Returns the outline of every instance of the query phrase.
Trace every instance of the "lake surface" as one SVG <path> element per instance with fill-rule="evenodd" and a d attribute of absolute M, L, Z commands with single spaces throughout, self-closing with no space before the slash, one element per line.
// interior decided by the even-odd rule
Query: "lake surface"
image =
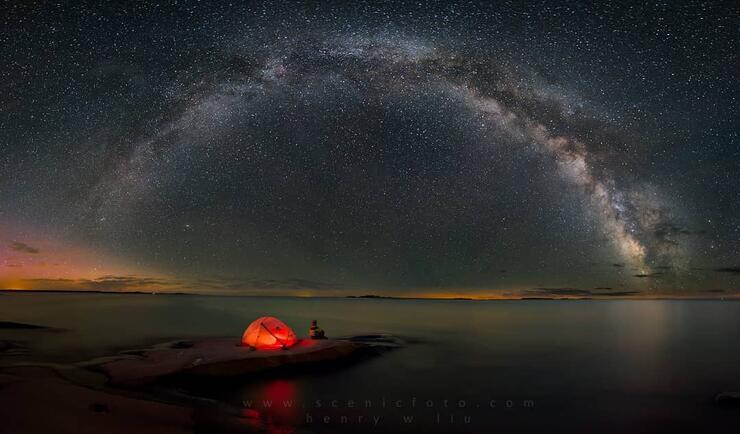
<path fill-rule="evenodd" d="M 740 432 L 740 407 L 715 407 L 713 397 L 721 391 L 740 391 L 740 301 L 449 301 L 370 299 L 289 298 L 84 294 L 0 294 L 0 320 L 39 324 L 67 330 L 63 332 L 1 330 L 0 339 L 24 340 L 32 351 L 26 356 L 14 356 L 13 362 L 26 359 L 67 362 L 83 360 L 124 349 L 167 340 L 232 335 L 237 339 L 251 320 L 264 315 L 276 316 L 305 336 L 311 319 L 317 319 L 330 337 L 378 333 L 394 334 L 411 342 L 409 346 L 351 366 L 287 376 L 273 375 L 257 380 L 237 382 L 207 394 L 268 419 L 273 432 L 600 432 Z"/>

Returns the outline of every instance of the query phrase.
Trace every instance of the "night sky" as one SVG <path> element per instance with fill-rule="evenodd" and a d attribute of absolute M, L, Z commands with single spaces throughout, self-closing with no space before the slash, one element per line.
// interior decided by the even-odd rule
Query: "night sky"
<path fill-rule="evenodd" d="M 738 9 L 732 2 L 661 2 L 586 6 L 573 2 L 417 2 L 244 2 L 180 2 L 121 6 L 74 1 L 57 5 L 9 1 L 0 9 L 0 288 L 192 291 L 243 294 L 453 296 L 723 295 L 740 292 L 740 191 Z"/>

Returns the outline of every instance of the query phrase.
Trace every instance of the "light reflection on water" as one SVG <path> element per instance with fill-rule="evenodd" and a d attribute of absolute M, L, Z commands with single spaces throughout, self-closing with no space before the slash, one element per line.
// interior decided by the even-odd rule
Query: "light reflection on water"
<path fill-rule="evenodd" d="M 316 400 L 432 400 L 436 402 L 462 400 L 481 407 L 467 408 L 479 425 L 471 430 L 506 428 L 561 430 L 584 429 L 606 422 L 614 432 L 661 427 L 688 429 L 715 426 L 718 433 L 740 418 L 736 411 L 714 409 L 710 400 L 719 391 L 740 389 L 740 303 L 716 301 L 508 301 L 495 302 L 261 298 L 126 295 L 0 295 L 0 320 L 42 324 L 69 330 L 58 333 L 0 331 L 0 339 L 26 340 L 34 351 L 27 357 L 71 361 L 107 354 L 114 349 L 133 347 L 162 340 L 211 336 L 239 336 L 252 319 L 265 315 L 277 316 L 305 337 L 311 319 L 317 319 L 329 336 L 387 333 L 418 340 L 417 344 L 341 370 L 234 385 L 224 397 L 236 405 L 248 399 L 293 397 L 300 407 L 261 409 L 258 417 L 272 417 L 272 432 L 292 432 L 292 425 L 304 423 L 305 407 Z M 430 422 L 439 409 L 417 409 L 415 414 L 430 423 L 423 431 L 451 432 L 464 429 L 459 425 L 435 425 Z M 491 399 L 499 402 L 533 400 L 536 408 L 487 408 Z M 374 411 L 343 408 L 326 414 L 356 416 Z M 385 409 L 377 412 L 390 418 L 403 414 L 401 410 Z M 320 432 L 348 432 L 331 424 Z"/>

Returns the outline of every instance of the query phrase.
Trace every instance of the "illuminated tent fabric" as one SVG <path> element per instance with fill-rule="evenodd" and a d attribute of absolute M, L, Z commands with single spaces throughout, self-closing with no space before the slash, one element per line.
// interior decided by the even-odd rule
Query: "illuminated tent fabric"
<path fill-rule="evenodd" d="M 297 342 L 296 336 L 292 329 L 277 318 L 267 316 L 261 317 L 253 321 L 246 329 L 242 337 L 242 345 L 249 346 L 258 349 L 272 349 L 289 348 Z"/>

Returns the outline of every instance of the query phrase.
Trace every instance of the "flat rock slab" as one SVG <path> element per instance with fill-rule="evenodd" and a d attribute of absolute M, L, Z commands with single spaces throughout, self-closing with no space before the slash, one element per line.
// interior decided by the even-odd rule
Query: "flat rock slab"
<path fill-rule="evenodd" d="M 21 343 L 16 341 L 4 340 L 0 340 L 0 356 L 8 356 L 25 355 L 29 352 L 27 348 Z"/>
<path fill-rule="evenodd" d="M 44 331 L 61 332 L 66 330 L 57 328 L 40 325 L 7 321 L 0 321 L 0 330 L 30 331 Z"/>
<path fill-rule="evenodd" d="M 740 406 L 740 392 L 735 391 L 735 392 L 728 391 L 726 392 L 722 392 L 716 395 L 714 399 L 715 404 L 723 406 Z"/>
<path fill-rule="evenodd" d="M 48 329 L 48 327 L 32 324 L 20 323 L 16 322 L 4 321 L 0 321 L 0 329 Z"/>
<path fill-rule="evenodd" d="M 194 429 L 193 410 L 168 404 L 114 395 L 73 384 L 61 378 L 50 368 L 27 367 L 5 369 L 0 375 L 0 434 L 36 433 L 43 434 L 51 432 L 63 434 L 101 434 L 148 433 L 167 434 L 193 433 Z"/>
<path fill-rule="evenodd" d="M 249 347 L 241 346 L 239 341 L 233 338 L 211 338 L 195 341 L 183 341 L 128 353 L 116 358 L 111 358 L 93 367 L 107 374 L 111 385 L 139 385 L 152 382 L 161 377 L 176 374 L 183 374 L 210 377 L 221 377 L 238 376 L 280 367 L 332 361 L 358 354 L 373 346 L 362 342 L 338 340 L 301 340 L 294 346 L 289 349 L 265 350 L 256 350 Z"/>

